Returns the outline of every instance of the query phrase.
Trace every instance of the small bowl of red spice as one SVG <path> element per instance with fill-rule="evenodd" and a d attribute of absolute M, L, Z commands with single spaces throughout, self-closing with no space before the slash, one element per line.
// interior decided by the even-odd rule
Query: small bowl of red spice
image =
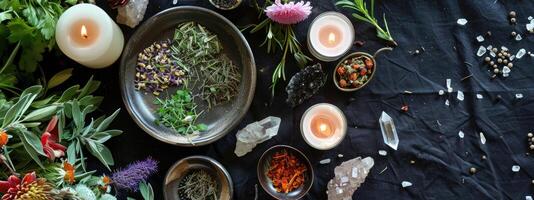
<path fill-rule="evenodd" d="M 364 87 L 373 77 L 375 73 L 376 67 L 376 62 L 373 56 L 367 53 L 361 52 L 356 52 L 351 54 L 350 54 L 343 58 L 336 67 L 334 71 L 333 78 L 336 87 L 342 91 L 349 92 L 355 91 L 360 89 Z"/>
<path fill-rule="evenodd" d="M 276 145 L 265 151 L 259 160 L 257 170 L 259 183 L 268 194 L 277 199 L 292 200 L 298 200 L 305 196 L 311 188 L 314 178 L 313 169 L 307 157 L 299 150 L 293 147 L 285 145 Z"/>

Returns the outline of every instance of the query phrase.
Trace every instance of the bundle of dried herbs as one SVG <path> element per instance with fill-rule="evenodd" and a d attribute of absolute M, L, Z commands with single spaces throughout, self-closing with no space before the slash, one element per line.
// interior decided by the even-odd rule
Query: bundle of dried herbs
<path fill-rule="evenodd" d="M 173 45 L 171 46 L 173 59 L 176 60 L 177 64 L 188 72 L 188 83 L 187 87 L 192 90 L 198 88 L 200 91 L 200 97 L 208 103 L 209 108 L 216 105 L 226 102 L 230 100 L 237 95 L 239 85 L 241 77 L 238 67 L 224 54 L 222 44 L 217 36 L 209 31 L 202 25 L 192 22 L 187 22 L 179 25 L 175 31 Z"/>
<path fill-rule="evenodd" d="M 195 200 L 208 200 L 210 199 L 217 200 L 219 192 L 218 189 L 218 183 L 216 179 L 210 174 L 204 170 L 192 170 L 184 177 L 180 180 L 178 190 L 178 195 L 180 199 Z"/>
<path fill-rule="evenodd" d="M 156 124 L 161 125 L 172 128 L 177 131 L 181 135 L 188 135 L 202 131 L 206 130 L 207 126 L 204 124 L 197 124 L 196 121 L 202 112 L 198 113 L 196 110 L 197 106 L 192 99 L 195 98 L 191 95 L 190 91 L 186 89 L 176 91 L 178 92 L 169 98 L 165 99 L 157 98 L 154 103 L 159 106 L 156 113 L 160 116 L 155 122 Z"/>
<path fill-rule="evenodd" d="M 185 73 L 176 63 L 171 57 L 169 47 L 170 41 L 159 41 L 161 42 L 156 42 L 143 50 L 143 52 L 139 53 L 137 62 L 136 71 L 134 82 L 134 86 L 136 90 L 140 90 L 151 93 L 156 96 L 160 96 L 160 93 L 172 86 L 178 86 L 182 84 Z"/>

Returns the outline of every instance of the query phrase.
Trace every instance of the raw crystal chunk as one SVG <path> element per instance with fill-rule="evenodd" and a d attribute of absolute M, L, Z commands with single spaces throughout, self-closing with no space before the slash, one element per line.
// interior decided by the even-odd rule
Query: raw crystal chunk
<path fill-rule="evenodd" d="M 515 95 L 516 99 L 520 99 L 523 98 L 523 94 L 519 93 L 518 93 L 516 94 Z"/>
<path fill-rule="evenodd" d="M 485 144 L 486 143 L 486 139 L 483 133 L 481 131 L 480 133 L 480 140 L 482 144 Z"/>
<path fill-rule="evenodd" d="M 378 154 L 382 156 L 386 156 L 387 155 L 387 151 L 385 150 L 380 150 L 379 149 Z"/>
<path fill-rule="evenodd" d="M 234 153 L 239 157 L 243 156 L 252 150 L 256 145 L 265 141 L 271 138 L 277 134 L 281 120 L 280 118 L 270 116 L 258 122 L 251 123 L 244 128 L 238 131 L 236 135 L 236 147 Z"/>
<path fill-rule="evenodd" d="M 462 91 L 458 90 L 457 95 L 457 99 L 461 101 L 465 100 L 464 99 L 464 93 Z"/>
<path fill-rule="evenodd" d="M 129 1 L 125 6 L 118 8 L 117 22 L 121 24 L 124 24 L 132 28 L 136 27 L 143 18 L 148 4 L 150 2 L 147 0 L 129 0 Z"/>
<path fill-rule="evenodd" d="M 511 69 L 510 68 L 505 66 L 504 68 L 503 66 L 502 73 L 505 74 L 506 72 L 506 74 L 511 72 Z"/>
<path fill-rule="evenodd" d="M 327 186 L 327 190 L 328 200 L 343 200 L 352 199 L 352 195 L 357 189 L 365 180 L 370 170 L 373 166 L 374 162 L 373 158 L 369 157 L 362 159 L 358 157 L 344 162 L 340 165 L 334 168 L 334 172 L 335 176 L 328 182 Z"/>
<path fill-rule="evenodd" d="M 322 164 L 327 164 L 331 162 L 331 159 L 322 159 L 324 160 L 320 160 L 319 163 Z"/>
<path fill-rule="evenodd" d="M 483 99 L 483 95 L 481 94 L 476 94 L 477 99 Z"/>
<path fill-rule="evenodd" d="M 450 105 L 450 103 L 448 99 L 445 101 L 445 105 L 448 106 Z"/>
<path fill-rule="evenodd" d="M 465 18 L 461 18 L 457 20 L 457 24 L 462 25 L 462 26 L 466 24 L 468 22 Z"/>
<path fill-rule="evenodd" d="M 413 185 L 412 183 L 407 181 L 402 181 L 404 182 L 401 182 L 402 187 L 404 188 L 409 187 Z"/>
<path fill-rule="evenodd" d="M 532 196 L 525 196 L 525 200 L 533 200 Z"/>
<path fill-rule="evenodd" d="M 477 51 L 477 56 L 481 57 L 482 56 L 486 53 L 487 50 L 486 49 L 484 46 L 480 46 L 478 50 Z"/>
<path fill-rule="evenodd" d="M 481 35 L 480 35 L 476 37 L 476 40 L 479 42 L 483 42 L 485 40 L 483 36 Z"/>
<path fill-rule="evenodd" d="M 379 120 L 380 125 L 384 143 L 392 148 L 392 149 L 397 150 L 398 145 L 399 141 L 396 129 L 393 120 L 386 112 L 382 112 L 382 114 Z"/>
<path fill-rule="evenodd" d="M 464 138 L 465 136 L 464 132 L 461 131 L 460 130 L 458 134 L 460 138 Z"/>
<path fill-rule="evenodd" d="M 516 53 L 515 57 L 516 59 L 520 59 L 526 54 L 526 50 L 523 48 L 521 49 Z"/>
<path fill-rule="evenodd" d="M 297 106 L 313 96 L 326 82 L 327 78 L 320 64 L 314 64 L 316 65 L 306 67 L 302 70 L 294 75 L 289 82 L 286 89 L 288 96 L 286 101 L 293 107 Z"/>
<path fill-rule="evenodd" d="M 518 41 L 522 40 L 522 36 L 519 34 L 517 34 L 515 38 L 516 41 Z"/>
<path fill-rule="evenodd" d="M 515 172 L 519 172 L 520 170 L 520 166 L 518 165 L 513 165 L 512 167 L 512 171 Z"/>
<path fill-rule="evenodd" d="M 490 52 L 490 56 L 495 57 L 496 57 L 496 56 L 495 52 L 491 51 Z"/>

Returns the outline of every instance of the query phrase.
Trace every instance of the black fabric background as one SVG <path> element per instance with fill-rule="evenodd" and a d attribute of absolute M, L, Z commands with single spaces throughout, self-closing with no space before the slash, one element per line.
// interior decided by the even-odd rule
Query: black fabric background
<path fill-rule="evenodd" d="M 118 63 L 107 69 L 92 70 L 81 67 L 65 57 L 52 54 L 45 60 L 46 71 L 51 73 L 67 67 L 75 67 L 74 78 L 68 83 L 84 83 L 91 74 L 104 83 L 99 93 L 105 96 L 101 111 L 110 114 L 115 108 L 122 108 L 122 112 L 112 126 L 125 131 L 124 135 L 111 140 L 108 144 L 113 152 L 117 167 L 150 156 L 160 161 L 160 172 L 151 179 L 158 199 L 162 199 L 162 183 L 166 170 L 176 161 L 190 155 L 208 155 L 220 161 L 232 175 L 235 191 L 234 198 L 240 200 L 254 199 L 256 180 L 256 163 L 263 152 L 271 146 L 278 144 L 288 144 L 302 150 L 310 159 L 314 166 L 316 183 L 305 199 L 326 199 L 326 184 L 333 176 L 333 169 L 343 161 L 360 156 L 373 156 L 375 165 L 365 182 L 354 194 L 353 199 L 522 199 L 533 193 L 534 157 L 525 155 L 527 150 L 526 133 L 534 130 L 534 59 L 527 56 L 515 63 L 510 78 L 490 80 L 487 69 L 475 52 L 479 45 L 474 38 L 490 30 L 493 34 L 482 45 L 506 46 L 514 53 L 521 48 L 534 51 L 534 35 L 525 35 L 521 42 L 513 41 L 509 35 L 512 30 L 524 34 L 528 15 L 534 15 L 534 1 L 522 0 L 511 1 L 495 0 L 409 0 L 378 0 L 375 7 L 377 15 L 385 13 L 393 36 L 399 44 L 396 50 L 379 55 L 376 75 L 370 84 L 358 92 L 344 93 L 338 91 L 330 80 L 320 92 L 311 99 L 293 109 L 284 102 L 286 95 L 280 86 L 275 98 L 271 101 L 269 88 L 271 73 L 280 57 L 267 54 L 259 45 L 263 40 L 264 34 L 245 34 L 253 50 L 258 68 L 257 90 L 250 110 L 240 125 L 225 137 L 210 145 L 196 148 L 180 148 L 157 141 L 137 127 L 125 110 L 121 97 L 118 79 Z M 314 150 L 302 140 L 298 127 L 300 117 L 309 106 L 320 102 L 333 103 L 343 110 L 348 120 L 348 134 L 340 146 L 328 151 Z M 233 154 L 236 132 L 247 124 L 271 115 L 281 117 L 283 121 L 277 136 L 259 145 L 250 153 L 240 159 Z M 383 144 L 377 119 L 383 110 L 394 118 L 401 142 L 397 151 L 393 151 Z M 384 45 L 376 38 L 374 28 L 351 18 L 356 28 L 356 39 L 366 41 L 363 47 L 356 47 L 352 50 L 372 53 Z M 313 18 L 324 11 L 335 10 L 334 1 L 314 0 L 312 4 L 313 12 L 309 19 L 295 27 L 304 49 L 307 28 Z M 235 11 L 218 11 L 239 26 L 257 22 L 257 13 L 245 3 Z M 145 19 L 166 8 L 179 5 L 196 5 L 215 10 L 206 0 L 193 1 L 181 0 L 174 6 L 171 0 L 151 0 L 146 14 Z M 438 91 L 445 88 L 446 77 L 452 79 L 453 93 L 439 96 Z M 518 13 L 518 26 L 509 25 L 507 15 L 511 9 Z M 96 2 L 114 18 L 117 12 L 110 9 L 104 0 Z M 465 101 L 456 100 L 456 90 L 465 91 Z M 95 159 L 91 159 L 90 165 L 108 174 Z M 288 76 L 295 73 L 297 68 L 291 63 L 286 67 Z M 259 199 L 271 198 L 258 185 Z M 457 26 L 457 18 L 465 18 L 469 21 L 466 26 Z M 126 38 L 136 30 L 121 26 Z M 484 146 L 480 143 L 479 132 L 483 132 L 488 140 Z M 334 63 L 322 63 L 326 71 L 331 73 Z M 401 181 L 412 181 L 413 187 L 401 188 Z M 399 111 L 402 104 L 409 104 L 409 112 L 403 113 Z M 319 161 L 328 158 L 333 160 L 330 164 L 320 166 Z M 425 51 L 418 55 L 409 53 L 423 46 Z M 389 151 L 386 157 L 377 155 L 380 148 Z M 521 165 L 521 170 L 516 173 L 512 172 L 512 165 Z M 474 175 L 469 174 L 469 167 L 476 167 L 478 172 Z M 523 93 L 524 99 L 515 99 L 515 93 Z M 457 137 L 461 129 L 466 134 L 464 139 Z M 451 101 L 450 107 L 443 104 L 447 98 Z M 483 94 L 483 99 L 476 99 L 476 93 Z M 471 74 L 474 76 L 463 81 L 460 79 Z M 341 10 L 349 16 L 352 11 Z M 406 89 L 414 94 L 403 94 Z M 344 158 L 337 158 L 337 154 L 343 154 Z M 487 160 L 481 159 L 486 154 Z"/>

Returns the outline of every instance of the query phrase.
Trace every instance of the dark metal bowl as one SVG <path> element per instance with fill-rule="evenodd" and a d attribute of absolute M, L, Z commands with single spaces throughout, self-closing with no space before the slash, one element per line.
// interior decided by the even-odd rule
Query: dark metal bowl
<path fill-rule="evenodd" d="M 296 200 L 300 199 L 306 195 L 312 187 L 314 179 L 314 175 L 312 166 L 310 162 L 306 156 L 301 152 L 297 149 L 293 147 L 285 145 L 277 145 L 270 148 L 264 152 L 260 159 L 258 163 L 257 170 L 257 174 L 259 182 L 263 189 L 269 194 L 273 197 L 280 200 Z M 273 187 L 272 182 L 268 176 L 267 178 L 267 173 L 269 168 L 272 155 L 276 153 L 284 150 L 293 155 L 296 156 L 299 161 L 304 163 L 308 170 L 304 174 L 305 180 L 304 184 L 300 187 L 288 193 L 283 193 L 277 192 L 275 188 Z"/>
<path fill-rule="evenodd" d="M 209 157 L 203 156 L 192 156 L 182 159 L 177 162 L 169 169 L 167 173 L 163 184 L 164 186 L 164 200 L 180 200 L 178 193 L 178 187 L 181 180 L 190 170 L 194 170 L 199 169 L 204 170 L 212 175 L 218 181 L 219 185 L 218 192 L 219 190 L 218 200 L 228 200 L 232 199 L 233 195 L 233 185 L 230 174 L 226 170 L 220 163 Z"/>
<path fill-rule="evenodd" d="M 256 82 L 256 68 L 252 52 L 245 38 L 231 22 L 222 16 L 210 10 L 192 6 L 182 6 L 168 9 L 156 14 L 141 25 L 132 36 L 128 42 L 122 56 L 120 72 L 120 81 L 123 101 L 129 113 L 137 124 L 146 132 L 157 139 L 167 143 L 182 146 L 206 145 L 224 136 L 236 126 L 247 112 L 253 98 Z M 241 81 L 238 89 L 239 93 L 231 101 L 208 110 L 196 122 L 207 124 L 208 129 L 197 137 L 190 140 L 177 134 L 173 129 L 157 125 L 153 122 L 158 116 L 154 113 L 157 108 L 153 103 L 156 98 L 151 94 L 146 94 L 141 91 L 136 91 L 133 84 L 138 53 L 154 42 L 163 40 L 171 39 L 177 25 L 190 21 L 194 21 L 206 27 L 220 38 L 224 48 L 224 53 L 240 68 L 241 76 Z M 200 100 L 195 103 L 199 105 L 198 109 L 202 110 L 207 108 L 207 104 Z M 166 98 L 166 94 L 174 94 L 177 87 L 162 93 L 161 98 Z"/>

